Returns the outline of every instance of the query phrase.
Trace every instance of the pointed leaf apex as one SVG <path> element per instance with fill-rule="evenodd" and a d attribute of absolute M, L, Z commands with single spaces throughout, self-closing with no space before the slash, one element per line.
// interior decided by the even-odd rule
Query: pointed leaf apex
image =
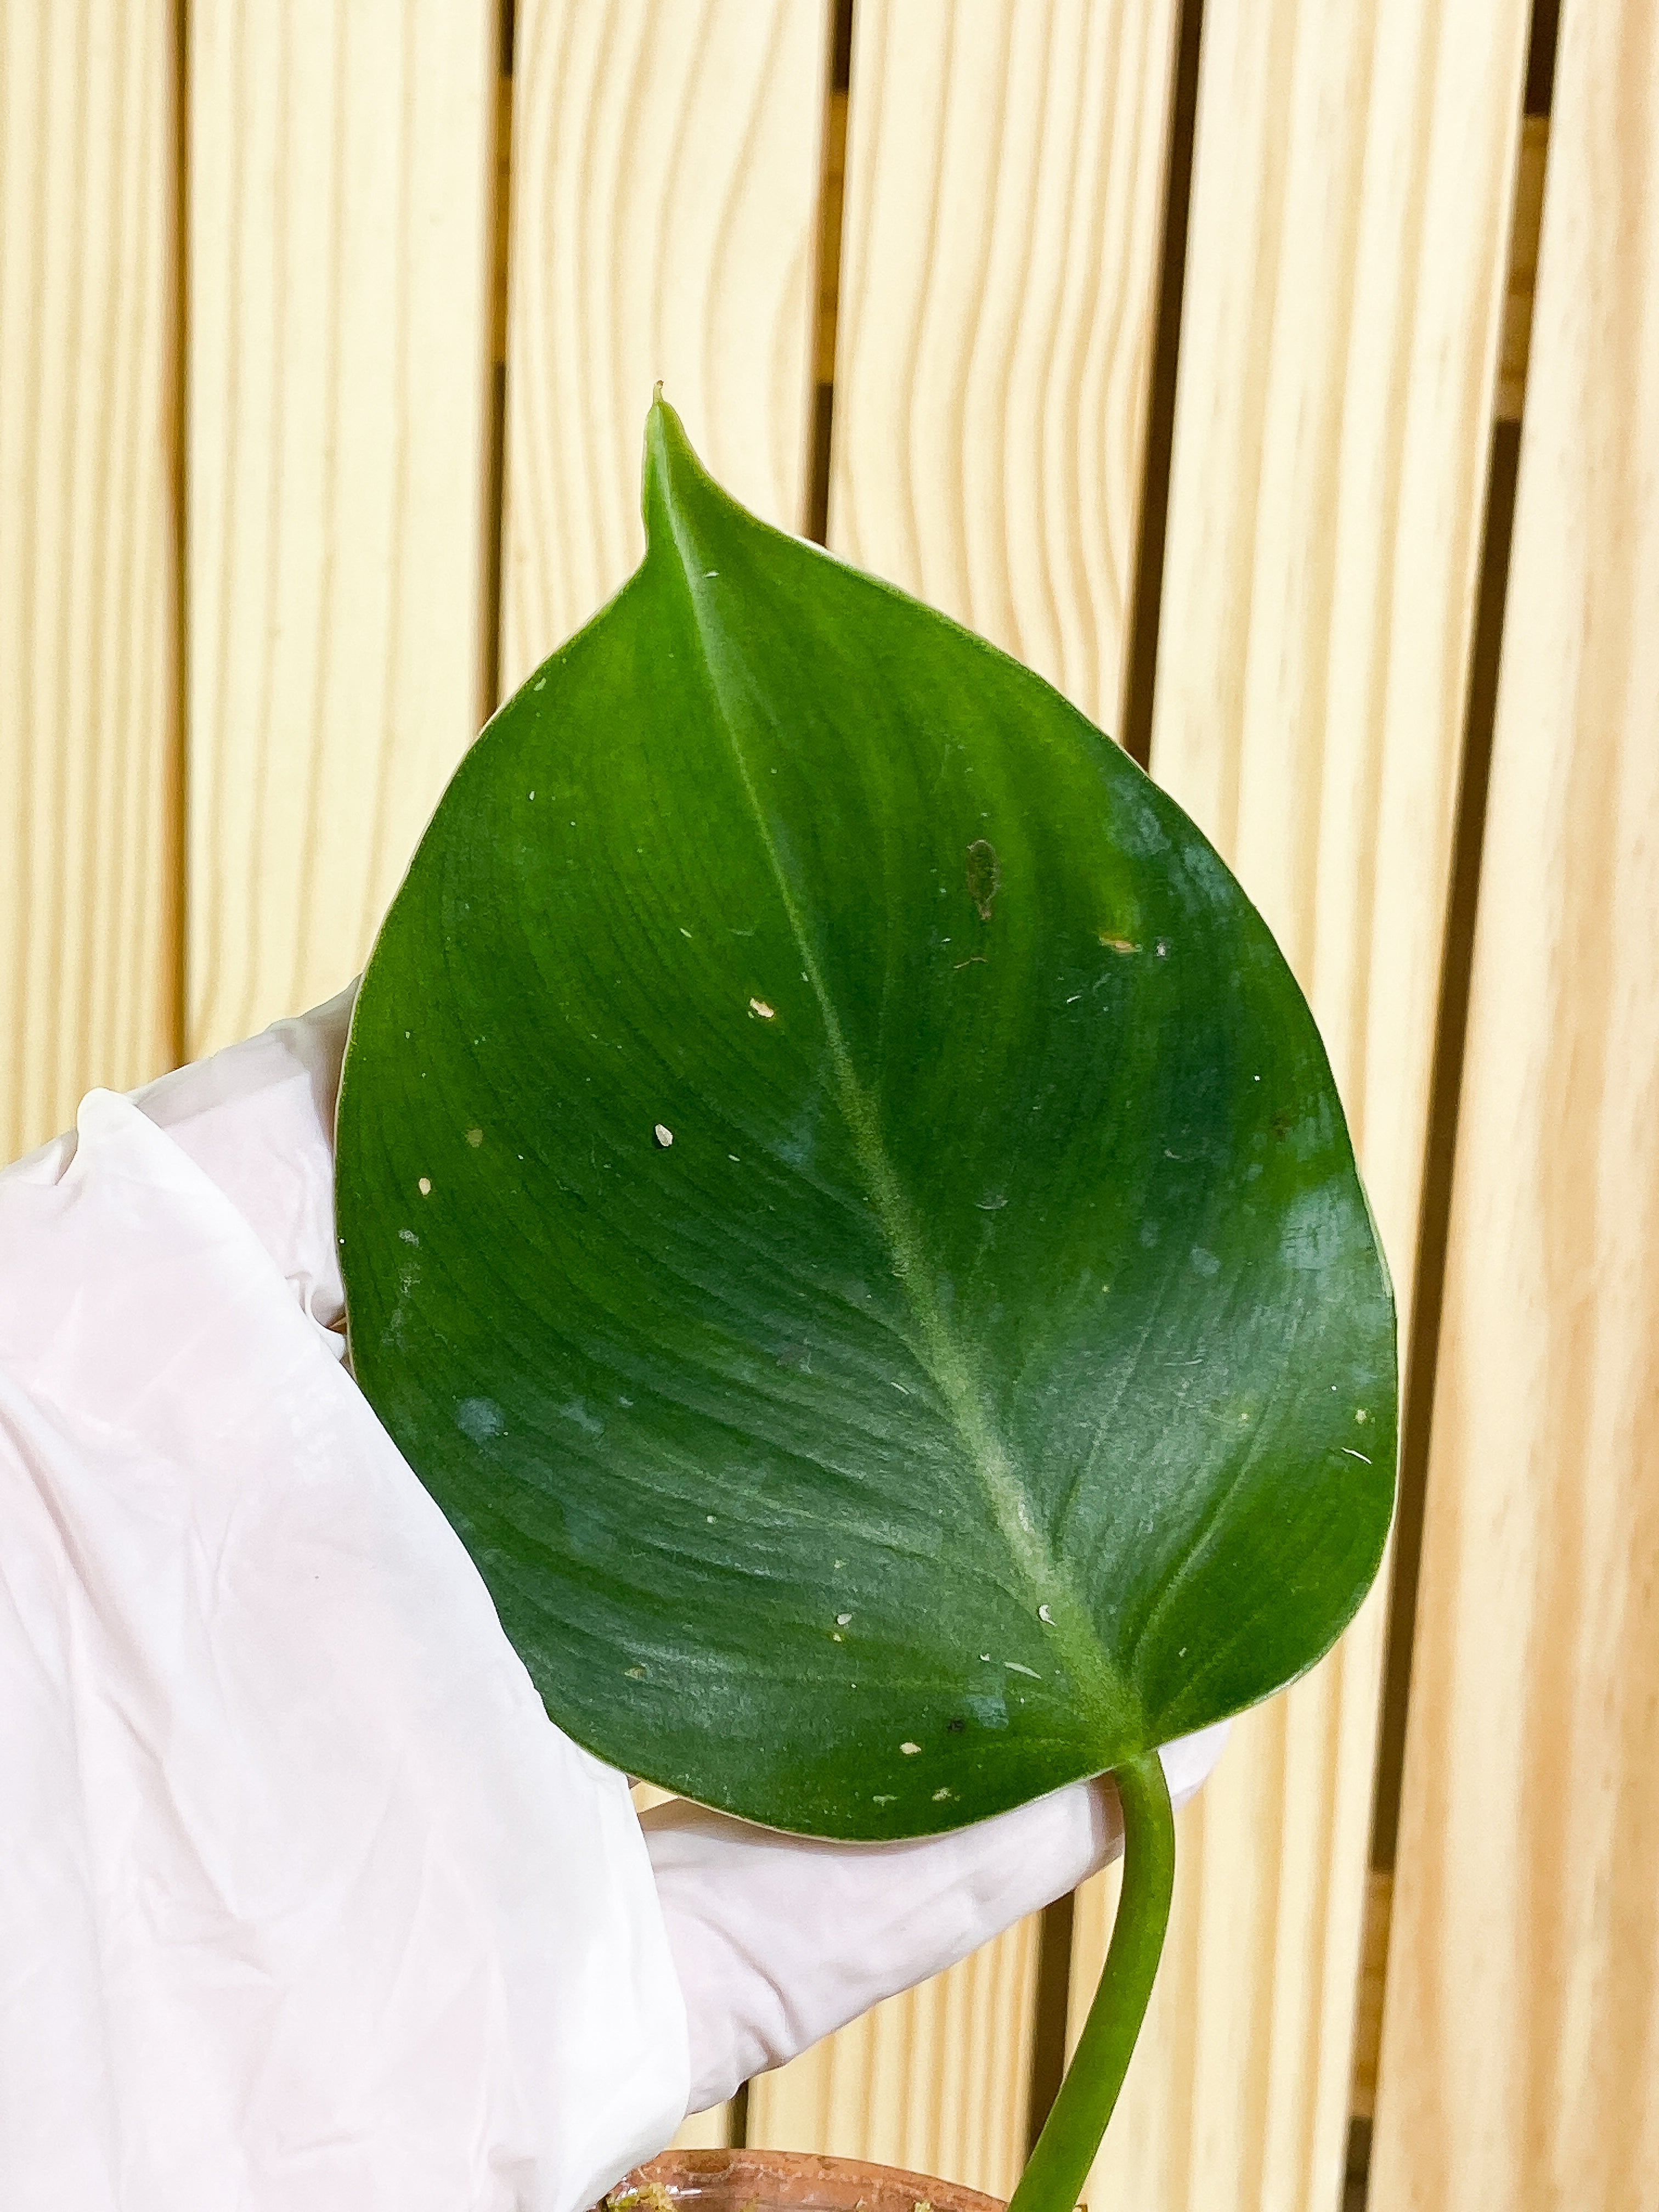
<path fill-rule="evenodd" d="M 678 413 L 662 397 L 662 382 L 659 380 L 647 418 L 641 504 L 649 545 L 670 549 L 674 543 L 670 510 L 683 504 L 691 484 L 709 482 L 693 450 Z"/>

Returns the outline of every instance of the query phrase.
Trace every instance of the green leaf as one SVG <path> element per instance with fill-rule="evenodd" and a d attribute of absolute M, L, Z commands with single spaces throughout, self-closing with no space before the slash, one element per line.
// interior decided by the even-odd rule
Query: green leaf
<path fill-rule="evenodd" d="M 1310 1665 L 1350 1618 L 1376 1570 L 1392 1508 L 1396 1391 L 1392 1299 L 1331 1075 L 1307 1006 L 1263 923 L 1200 831 L 1111 744 L 1031 673 L 933 612 L 746 515 L 711 483 L 660 402 L 647 425 L 646 561 L 620 594 L 501 710 L 453 778 L 381 932 L 356 1005 L 340 1100 L 338 1211 L 355 1371 L 386 1425 L 465 1541 L 550 1712 L 576 1738 L 629 1771 L 775 1826 L 863 1838 L 950 1828 L 1111 1765 L 1261 1698 Z"/>

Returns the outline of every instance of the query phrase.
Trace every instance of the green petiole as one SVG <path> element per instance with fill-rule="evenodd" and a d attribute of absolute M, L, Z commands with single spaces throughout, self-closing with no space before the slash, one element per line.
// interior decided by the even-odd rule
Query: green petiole
<path fill-rule="evenodd" d="M 1100 1982 L 1060 2090 L 1008 2207 L 1008 2212 L 1073 2212 L 1118 2097 L 1144 2018 L 1164 1945 L 1172 1894 L 1175 1855 L 1173 1814 L 1161 1763 L 1154 1752 L 1114 1771 L 1122 1809 L 1125 1840 L 1124 1870 L 1121 1897 Z"/>

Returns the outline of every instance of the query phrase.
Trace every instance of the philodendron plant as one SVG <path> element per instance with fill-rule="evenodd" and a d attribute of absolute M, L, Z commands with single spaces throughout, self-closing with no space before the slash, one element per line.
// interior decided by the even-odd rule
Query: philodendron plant
<path fill-rule="evenodd" d="M 644 563 L 614 599 L 501 708 L 453 777 L 386 921 L 356 1001 L 338 1108 L 338 1221 L 355 1373 L 386 1426 L 470 1548 L 509 1635 L 558 1724 L 611 1764 L 759 1823 L 848 1840 L 918 1836 L 977 1820 L 1103 1769 L 1115 1774 L 1126 1826 L 1125 1887 L 1099 1994 L 1014 2204 L 1067 2212 L 1109 2118 L 1151 1990 L 1170 1905 L 1174 1830 L 1156 1746 L 1250 1705 L 1314 1663 L 1352 1616 L 1380 1562 L 1395 1490 L 1396 1373 L 1391 1291 L 1326 1057 L 1305 1002 L 1264 923 L 1200 830 L 1109 741 L 1038 678 L 932 610 L 750 517 L 711 482 L 660 396 L 647 424 Z"/>

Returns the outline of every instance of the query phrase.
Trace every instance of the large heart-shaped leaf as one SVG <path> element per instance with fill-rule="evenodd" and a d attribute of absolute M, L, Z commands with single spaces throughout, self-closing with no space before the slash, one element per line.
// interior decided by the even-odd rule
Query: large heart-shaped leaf
<path fill-rule="evenodd" d="M 466 1542 L 550 1711 L 574 1736 L 626 1769 L 772 1825 L 856 1838 L 925 1832 L 996 1811 L 1246 1705 L 1307 1668 L 1352 1614 L 1377 1565 L 1392 1506 L 1395 1389 L 1392 1301 L 1327 1060 L 1304 1000 L 1262 922 L 1200 831 L 1121 752 L 1035 676 L 933 612 L 745 515 L 712 484 L 660 403 L 647 430 L 646 562 L 624 590 L 494 718 L 443 799 L 374 948 L 351 1030 L 339 1115 L 339 1217 L 355 1370 L 386 1425 Z"/>

